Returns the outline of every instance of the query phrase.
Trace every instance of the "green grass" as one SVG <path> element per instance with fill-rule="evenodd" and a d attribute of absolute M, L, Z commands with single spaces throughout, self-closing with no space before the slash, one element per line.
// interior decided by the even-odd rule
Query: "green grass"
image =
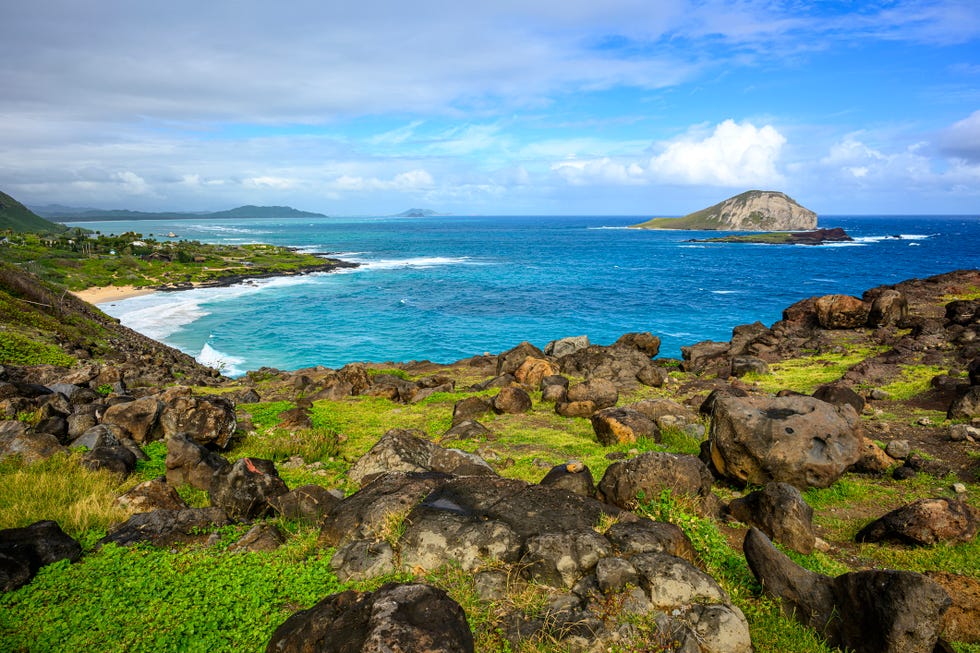
<path fill-rule="evenodd" d="M 887 393 L 891 399 L 901 401 L 910 399 L 931 389 L 930 383 L 933 377 L 949 372 L 946 368 L 933 365 L 900 365 L 902 377 L 879 388 Z"/>
<path fill-rule="evenodd" d="M 806 394 L 810 394 L 821 385 L 838 380 L 853 366 L 881 350 L 870 348 L 857 348 L 846 353 L 828 353 L 787 360 L 769 364 L 769 375 L 749 374 L 744 377 L 745 381 L 756 384 L 767 392 L 775 393 L 785 389 Z"/>
<path fill-rule="evenodd" d="M 0 651 L 263 651 L 272 633 L 289 615 L 343 589 L 328 566 L 332 551 L 317 550 L 315 530 L 292 537 L 286 545 L 273 553 L 227 553 L 220 546 L 207 549 L 189 548 L 176 553 L 147 546 L 122 548 L 110 545 L 74 564 L 58 563 L 43 568 L 29 586 L 0 596 Z"/>

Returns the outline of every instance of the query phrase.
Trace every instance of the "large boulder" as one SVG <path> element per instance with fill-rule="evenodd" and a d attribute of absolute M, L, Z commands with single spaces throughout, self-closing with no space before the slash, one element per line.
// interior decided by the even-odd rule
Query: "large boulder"
<path fill-rule="evenodd" d="M 82 546 L 75 540 L 66 534 L 55 521 L 39 521 L 25 527 L 0 530 L 0 591 L 5 592 L 14 590 L 30 582 L 41 567 L 66 559 L 75 562 L 81 557 Z"/>
<path fill-rule="evenodd" d="M 877 292 L 866 292 L 863 296 L 864 302 L 871 301 L 868 320 L 868 326 L 875 328 L 884 326 L 899 325 L 905 324 L 909 316 L 908 300 L 901 292 L 891 289 L 883 289 Z"/>
<path fill-rule="evenodd" d="M 545 377 L 556 375 L 560 372 L 559 366 L 549 360 L 529 357 L 514 371 L 515 380 L 519 383 L 532 388 L 537 388 Z"/>
<path fill-rule="evenodd" d="M 23 463 L 30 464 L 46 459 L 58 453 L 67 452 L 66 448 L 62 446 L 57 437 L 51 434 L 35 432 L 27 427 L 24 423 L 17 420 L 0 421 L 0 460 L 10 457 L 18 457 Z"/>
<path fill-rule="evenodd" d="M 472 396 L 458 401 L 454 406 L 452 420 L 452 424 L 455 425 L 467 421 L 475 420 L 488 414 L 493 412 L 493 408 L 492 404 L 488 399 L 478 396 Z"/>
<path fill-rule="evenodd" d="M 492 475 L 496 472 L 479 456 L 454 449 L 445 449 L 424 438 L 422 431 L 412 430 L 392 429 L 385 434 L 373 447 L 352 466 L 348 473 L 348 478 L 355 483 L 363 484 L 368 483 L 379 476 L 391 472 L 421 472 L 434 471 L 460 475 Z"/>
<path fill-rule="evenodd" d="M 528 357 L 539 359 L 547 359 L 546 355 L 539 349 L 533 345 L 525 341 L 513 348 L 500 354 L 497 356 L 496 373 L 498 377 L 505 374 L 514 374 Z"/>
<path fill-rule="evenodd" d="M 867 325 L 870 311 L 870 306 L 859 298 L 846 295 L 828 295 L 816 298 L 814 306 L 820 326 L 826 329 L 847 329 L 860 328 Z"/>
<path fill-rule="evenodd" d="M 379 653 L 399 651 L 414 651 L 430 653 L 472 653 L 475 647 L 464 610 L 442 590 L 428 585 L 387 583 L 374 592 L 359 593 L 352 590 L 329 596 L 310 608 L 293 614 L 273 634 L 266 649 L 267 653 L 310 653 L 314 651 L 325 651 L 351 653 Z"/>
<path fill-rule="evenodd" d="M 193 397 L 186 388 L 172 388 L 160 396 L 165 405 L 160 414 L 159 420 L 165 437 L 170 437 L 178 433 L 187 433 L 200 444 L 215 446 L 222 449 L 227 447 L 237 427 L 237 423 L 234 404 L 226 398 L 214 396 L 204 397 Z"/>
<path fill-rule="evenodd" d="M 620 387 L 630 389 L 640 384 L 654 386 L 662 385 L 666 377 L 666 372 L 652 361 L 649 355 L 632 344 L 616 344 L 608 347 L 593 345 L 563 357 L 558 361 L 563 374 L 590 379 L 605 379 Z"/>
<path fill-rule="evenodd" d="M 705 371 L 712 366 L 718 366 L 731 367 L 727 360 L 730 353 L 730 344 L 726 342 L 703 341 L 690 346 L 682 346 L 681 350 L 683 361 L 682 366 L 684 371 L 699 374 Z"/>
<path fill-rule="evenodd" d="M 529 537 L 525 544 L 525 552 L 522 562 L 522 568 L 529 579 L 549 586 L 571 588 L 580 578 L 593 570 L 601 559 L 612 555 L 612 546 L 603 535 L 591 530 L 571 531 L 559 533 L 545 533 Z"/>
<path fill-rule="evenodd" d="M 816 540 L 815 532 L 812 521 L 813 510 L 805 501 L 797 488 L 786 483 L 770 482 L 762 489 L 732 501 L 728 507 L 728 511 L 735 519 L 758 528 L 772 540 L 784 545 L 802 554 L 808 554 L 813 551 Z"/>
<path fill-rule="evenodd" d="M 582 383 L 572 384 L 568 389 L 566 397 L 568 403 L 585 402 L 591 402 L 596 410 L 615 406 L 618 400 L 619 393 L 614 383 L 604 378 L 593 378 Z"/>
<path fill-rule="evenodd" d="M 212 478 L 216 472 L 223 471 L 229 467 L 228 461 L 219 454 L 211 451 L 197 442 L 188 433 L 176 433 L 166 439 L 167 453 L 165 461 L 167 483 L 175 488 L 187 484 L 198 489 L 206 491 L 210 489 Z"/>
<path fill-rule="evenodd" d="M 595 493 L 595 487 L 593 477 L 588 467 L 579 461 L 572 461 L 567 463 L 552 467 L 539 483 L 545 486 L 564 489 L 583 496 L 593 497 Z"/>
<path fill-rule="evenodd" d="M 837 480 L 860 456 L 861 434 L 859 417 L 850 405 L 835 406 L 811 397 L 800 396 L 772 397 L 718 397 L 714 403 L 709 434 L 711 461 L 718 473 L 736 483 L 761 485 L 773 480 L 788 483 L 802 489 L 813 487 L 827 487 Z"/>
<path fill-rule="evenodd" d="M 134 513 L 147 512 L 155 510 L 180 510 L 188 507 L 185 501 L 180 497 L 175 488 L 167 483 L 164 477 L 159 477 L 139 484 L 115 499 L 115 504 Z"/>
<path fill-rule="evenodd" d="M 637 350 L 651 358 L 656 357 L 659 353 L 661 342 L 660 338 L 651 334 L 650 332 L 634 332 L 621 335 L 613 345 L 632 348 Z"/>
<path fill-rule="evenodd" d="M 625 407 L 623 408 L 608 408 L 598 411 L 591 415 L 590 420 L 597 439 L 601 444 L 609 446 L 613 445 L 632 444 L 642 439 L 660 440 L 660 430 L 656 423 L 640 411 Z"/>
<path fill-rule="evenodd" d="M 919 499 L 890 512 L 861 529 L 854 538 L 859 542 L 895 541 L 916 546 L 928 546 L 943 542 L 969 542 L 976 536 L 980 525 L 980 511 L 961 500 L 944 498 Z"/>
<path fill-rule="evenodd" d="M 519 387 L 502 387 L 497 395 L 493 397 L 492 402 L 493 410 L 499 414 L 519 414 L 529 412 L 532 408 L 532 400 L 526 391 Z"/>
<path fill-rule="evenodd" d="M 598 486 L 599 494 L 607 503 L 626 509 L 636 508 L 639 496 L 648 501 L 656 501 L 663 491 L 669 491 L 675 495 L 684 495 L 700 500 L 707 500 L 711 494 L 712 477 L 704 463 L 695 456 L 662 452 L 648 452 L 627 460 L 615 462 L 608 467 Z"/>
<path fill-rule="evenodd" d="M 938 584 L 921 574 L 906 571 L 874 570 L 848 573 L 834 578 L 811 572 L 797 565 L 784 554 L 777 550 L 761 531 L 752 527 L 747 534 L 743 546 L 748 565 L 769 596 L 779 601 L 785 614 L 812 628 L 827 640 L 829 645 L 862 653 L 934 653 L 943 624 L 943 616 L 951 602 L 949 596 Z"/>
<path fill-rule="evenodd" d="M 521 539 L 508 525 L 498 520 L 486 519 L 476 515 L 468 515 L 433 502 L 424 502 L 414 508 L 405 521 L 405 530 L 399 541 L 402 565 L 410 570 L 414 569 L 433 570 L 445 565 L 451 561 L 466 571 L 473 571 L 483 566 L 503 562 L 511 563 L 517 561 L 521 548 Z"/>
<path fill-rule="evenodd" d="M 129 402 L 113 405 L 107 408 L 102 418 L 102 423 L 115 425 L 120 427 L 134 440 L 139 443 L 144 443 L 159 439 L 163 436 L 163 429 L 158 421 L 164 404 L 154 397 L 150 396 Z"/>
<path fill-rule="evenodd" d="M 229 467 L 216 472 L 212 478 L 208 493 L 212 505 L 222 509 L 233 519 L 248 520 L 269 515 L 273 512 L 271 500 L 288 492 L 288 488 L 279 476 L 273 461 L 254 458 L 241 458 Z"/>

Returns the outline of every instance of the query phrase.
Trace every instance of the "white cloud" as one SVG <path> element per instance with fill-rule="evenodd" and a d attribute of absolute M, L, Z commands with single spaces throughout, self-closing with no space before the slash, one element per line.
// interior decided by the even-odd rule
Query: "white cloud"
<path fill-rule="evenodd" d="M 361 176 L 343 175 L 327 183 L 327 187 L 334 192 L 340 191 L 347 192 L 376 191 L 410 191 L 430 189 L 435 183 L 431 174 L 425 170 L 418 169 L 398 174 L 389 179 L 382 179 L 375 177 L 366 178 Z"/>
<path fill-rule="evenodd" d="M 659 179 L 676 183 L 714 185 L 732 187 L 779 184 L 783 179 L 776 167 L 786 138 L 770 124 L 760 128 L 748 122 L 740 124 L 730 119 L 718 124 L 710 135 L 700 140 L 686 137 L 667 144 L 663 152 L 651 159 L 649 167 L 652 174 Z"/>
<path fill-rule="evenodd" d="M 281 190 L 285 190 L 297 187 L 299 184 L 298 180 L 271 176 L 260 176 L 243 179 L 242 183 L 245 187 L 256 188 L 267 188 Z"/>

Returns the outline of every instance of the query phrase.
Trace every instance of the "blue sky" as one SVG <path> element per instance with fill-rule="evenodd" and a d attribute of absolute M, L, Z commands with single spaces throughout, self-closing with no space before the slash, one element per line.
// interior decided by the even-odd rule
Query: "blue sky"
<path fill-rule="evenodd" d="M 244 204 L 285 205 L 337 215 L 391 214 L 413 206 L 460 214 L 584 214 L 680 215 L 752 188 L 781 190 L 822 214 L 980 213 L 980 4 L 973 0 L 851 2 L 610 0 L 512 0 L 474 4 L 442 1 L 243 2 L 6 0 L 0 32 L 0 188 L 26 203 L 160 210 L 216 210 Z"/>

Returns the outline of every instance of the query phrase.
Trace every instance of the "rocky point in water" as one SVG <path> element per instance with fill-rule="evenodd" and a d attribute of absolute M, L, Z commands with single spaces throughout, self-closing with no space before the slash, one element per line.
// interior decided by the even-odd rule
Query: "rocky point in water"
<path fill-rule="evenodd" d="M 633 226 L 637 228 L 660 229 L 740 231 L 795 231 L 812 230 L 817 227 L 817 214 L 801 205 L 783 193 L 775 191 L 750 190 L 725 200 L 715 205 L 689 214 L 680 218 L 656 218 Z"/>
<path fill-rule="evenodd" d="M 837 227 L 826 229 L 819 229 L 801 232 L 763 232 L 744 235 L 731 235 L 722 237 L 703 239 L 692 239 L 688 242 L 752 243 L 767 244 L 816 245 L 831 242 L 852 242 L 853 238 L 848 235 L 843 228 Z"/>

